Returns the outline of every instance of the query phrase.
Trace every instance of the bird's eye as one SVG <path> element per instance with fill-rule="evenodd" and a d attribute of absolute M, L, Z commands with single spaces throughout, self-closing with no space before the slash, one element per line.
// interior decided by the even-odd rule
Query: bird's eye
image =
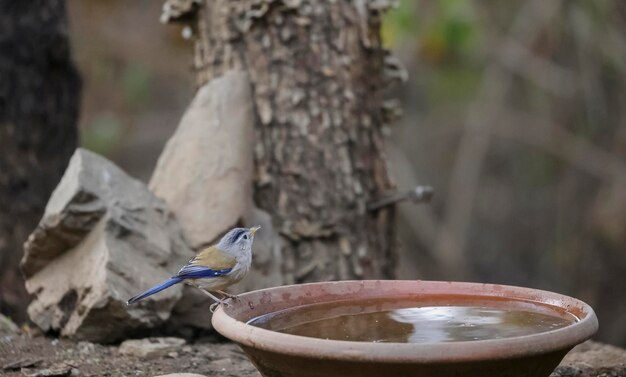
<path fill-rule="evenodd" d="M 243 235 L 243 239 L 246 240 L 248 239 L 248 235 Z"/>

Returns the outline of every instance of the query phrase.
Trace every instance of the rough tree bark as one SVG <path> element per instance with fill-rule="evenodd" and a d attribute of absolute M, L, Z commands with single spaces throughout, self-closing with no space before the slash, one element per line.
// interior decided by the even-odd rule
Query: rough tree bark
<path fill-rule="evenodd" d="M 393 208 L 387 207 L 374 211 L 368 211 L 368 203 L 393 188 L 387 172 L 383 150 L 383 129 L 385 117 L 383 91 L 392 79 L 387 73 L 388 53 L 382 46 L 379 29 L 382 13 L 388 6 L 387 1 L 357 0 L 353 1 L 257 0 L 187 1 L 188 13 L 170 6 L 171 18 L 186 19 L 194 33 L 195 58 L 194 65 L 199 86 L 234 69 L 248 72 L 256 114 L 254 159 L 255 164 L 254 201 L 257 207 L 271 215 L 274 228 L 278 234 L 278 254 L 272 263 L 282 263 L 283 283 L 347 279 L 390 278 L 394 275 L 395 255 L 393 251 Z"/>
<path fill-rule="evenodd" d="M 22 245 L 39 220 L 48 198 L 61 176 L 70 156 L 77 144 L 77 133 L 76 124 L 79 101 L 80 79 L 70 59 L 65 3 L 61 0 L 15 1 L 10 0 L 0 0 L 0 240 L 0 312 L 10 315 L 18 322 L 25 320 L 25 309 L 28 299 L 18 266 L 22 253 Z"/>

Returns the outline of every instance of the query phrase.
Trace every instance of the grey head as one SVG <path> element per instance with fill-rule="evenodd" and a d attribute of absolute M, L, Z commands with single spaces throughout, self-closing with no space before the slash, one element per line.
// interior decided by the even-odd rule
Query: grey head
<path fill-rule="evenodd" d="M 260 229 L 260 226 L 256 226 L 249 228 L 235 228 L 231 230 L 222 237 L 216 246 L 220 250 L 232 255 L 236 256 L 242 253 L 250 252 L 254 238 L 255 233 Z"/>

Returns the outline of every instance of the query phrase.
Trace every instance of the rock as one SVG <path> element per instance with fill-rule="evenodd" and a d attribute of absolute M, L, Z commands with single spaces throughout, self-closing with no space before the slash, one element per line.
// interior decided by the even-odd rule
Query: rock
<path fill-rule="evenodd" d="M 1 314 L 0 315 L 0 334 L 13 334 L 19 332 L 19 329 L 15 323 L 5 316 Z"/>
<path fill-rule="evenodd" d="M 255 123 L 249 79 L 245 73 L 231 71 L 201 87 L 160 157 L 149 186 L 154 193 L 167 202 L 184 228 L 185 236 L 194 250 L 210 244 L 223 233 L 240 222 L 250 206 L 253 165 L 253 127 Z"/>
<path fill-rule="evenodd" d="M 58 377 L 77 376 L 80 374 L 78 370 L 71 365 L 63 363 L 61 363 L 45 369 L 41 369 L 33 373 L 26 373 L 25 375 L 28 377 Z"/>
<path fill-rule="evenodd" d="M 206 377 L 206 376 L 198 374 L 192 373 L 175 373 L 171 374 L 164 375 L 154 376 L 156 377 Z"/>
<path fill-rule="evenodd" d="M 609 345 L 593 342 L 586 342 L 576 347 L 569 353 L 566 356 L 557 369 L 552 373 L 550 377 L 611 377 L 626 376 L 626 350 Z"/>
<path fill-rule="evenodd" d="M 181 229 L 164 202 L 153 195 L 144 184 L 130 177 L 105 158 L 79 148 L 73 156 L 61 181 L 51 196 L 42 219 L 25 244 L 25 255 L 22 262 L 28 292 L 35 296 L 27 311 L 31 319 L 44 331 L 52 331 L 81 340 L 109 343 L 127 337 L 131 334 L 160 325 L 169 318 L 172 308 L 181 296 L 182 286 L 176 286 L 151 297 L 141 304 L 126 307 L 125 302 L 129 297 L 174 274 L 193 254 L 184 241 Z"/>
<path fill-rule="evenodd" d="M 43 359 L 39 358 L 23 358 L 16 361 L 11 362 L 3 365 L 2 370 L 7 371 L 13 371 L 20 370 L 23 368 L 28 368 L 36 366 L 43 362 Z"/>
<path fill-rule="evenodd" d="M 94 354 L 96 351 L 96 345 L 90 342 L 82 341 L 81 341 L 77 343 L 76 348 L 78 352 L 79 353 L 85 355 Z"/>
<path fill-rule="evenodd" d="M 145 358 L 149 358 L 163 356 L 176 351 L 186 343 L 184 339 L 171 337 L 166 337 L 162 338 L 149 338 L 134 340 L 127 340 L 122 343 L 119 348 L 119 354 L 130 355 Z"/>

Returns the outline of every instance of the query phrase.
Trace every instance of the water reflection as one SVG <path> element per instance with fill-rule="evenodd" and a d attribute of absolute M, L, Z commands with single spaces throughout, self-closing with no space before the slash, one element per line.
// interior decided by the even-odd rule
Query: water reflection
<path fill-rule="evenodd" d="M 388 313 L 389 317 L 399 323 L 411 324 L 413 328 L 411 333 L 407 335 L 406 342 L 417 343 L 432 342 L 462 341 L 505 338 L 547 331 L 565 326 L 570 322 L 558 317 L 525 311 L 506 310 L 482 307 L 444 306 L 437 307 L 423 307 L 405 308 L 393 310 Z"/>
<path fill-rule="evenodd" d="M 465 341 L 514 337 L 547 331 L 563 327 L 573 322 L 572 318 L 565 318 L 554 313 L 548 313 L 544 310 L 531 311 L 526 308 L 509 308 L 461 305 L 455 306 L 444 305 L 416 306 L 416 302 L 366 301 L 368 302 L 348 302 L 313 305 L 306 306 L 266 315 L 253 319 L 249 323 L 256 326 L 295 335 L 337 340 L 377 342 L 423 343 L 436 342 Z"/>

